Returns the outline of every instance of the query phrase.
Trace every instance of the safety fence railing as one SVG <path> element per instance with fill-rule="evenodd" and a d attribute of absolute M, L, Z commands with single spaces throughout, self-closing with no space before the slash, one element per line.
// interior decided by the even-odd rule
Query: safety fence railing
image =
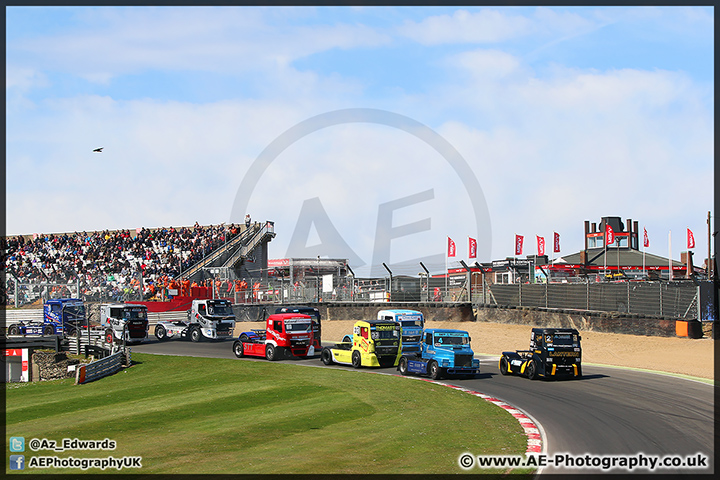
<path fill-rule="evenodd" d="M 90 382 L 115 373 L 121 369 L 125 365 L 129 365 L 131 361 L 130 356 L 130 349 L 123 351 L 117 351 L 111 355 L 86 365 L 80 365 L 76 370 L 76 385 Z"/>

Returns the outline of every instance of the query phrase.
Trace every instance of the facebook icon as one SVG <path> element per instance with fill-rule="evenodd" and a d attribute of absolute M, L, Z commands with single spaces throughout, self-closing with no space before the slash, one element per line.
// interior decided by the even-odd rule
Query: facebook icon
<path fill-rule="evenodd" d="M 25 460 L 24 455 L 11 455 L 10 458 L 10 469 L 13 470 L 24 470 L 25 462 Z"/>

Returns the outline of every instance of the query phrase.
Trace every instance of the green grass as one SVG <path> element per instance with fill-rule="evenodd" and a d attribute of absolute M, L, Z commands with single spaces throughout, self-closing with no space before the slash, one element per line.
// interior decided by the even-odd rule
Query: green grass
<path fill-rule="evenodd" d="M 25 452 L 27 462 L 32 455 L 72 456 L 82 458 L 142 456 L 142 470 L 125 470 L 121 473 L 293 473 L 297 474 L 384 473 L 464 473 L 457 464 L 459 455 L 466 452 L 476 455 L 524 455 L 526 440 L 521 427 L 509 413 L 474 396 L 426 382 L 339 369 L 311 368 L 289 364 L 133 354 L 135 365 L 103 380 L 77 386 L 70 380 L 23 384 L 6 389 L 6 438 L 23 435 L 28 443 L 31 438 L 98 440 L 108 438 L 117 442 L 115 451 L 75 452 Z M 77 473 L 81 470 L 25 469 L 33 473 Z M 477 468 L 467 473 L 481 473 Z"/>

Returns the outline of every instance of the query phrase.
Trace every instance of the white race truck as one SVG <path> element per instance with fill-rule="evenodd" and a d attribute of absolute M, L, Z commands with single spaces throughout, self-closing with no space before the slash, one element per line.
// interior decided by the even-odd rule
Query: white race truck
<path fill-rule="evenodd" d="M 214 340 L 232 338 L 236 319 L 231 303 L 226 300 L 194 299 L 186 321 L 159 321 L 155 328 L 155 337 L 161 341 L 172 338 L 190 339 L 194 342 L 200 341 L 203 337 Z"/>
<path fill-rule="evenodd" d="M 105 339 L 106 343 L 122 342 L 124 340 L 129 343 L 136 342 L 142 342 L 148 338 L 148 326 L 147 307 L 142 305 L 118 303 L 116 304 L 102 304 L 100 307 L 100 322 L 101 326 L 104 330 Z"/>

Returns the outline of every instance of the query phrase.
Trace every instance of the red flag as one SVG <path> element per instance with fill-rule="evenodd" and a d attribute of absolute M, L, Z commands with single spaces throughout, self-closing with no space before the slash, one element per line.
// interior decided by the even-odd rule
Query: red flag
<path fill-rule="evenodd" d="M 644 226 L 644 231 L 643 246 L 647 248 L 648 246 L 649 248 L 649 238 L 645 227 Z"/>
<path fill-rule="evenodd" d="M 544 237 L 535 236 L 537 237 L 537 247 L 538 255 L 542 257 L 545 253 L 545 242 Z"/>
<path fill-rule="evenodd" d="M 605 246 L 610 245 L 614 243 L 615 241 L 614 235 L 614 231 L 610 225 L 606 223 L 606 233 L 605 238 L 606 236 L 606 241 Z"/>
<path fill-rule="evenodd" d="M 469 242 L 469 253 L 468 258 L 476 258 L 477 252 L 477 240 L 473 238 L 469 237 L 468 236 Z"/>
<path fill-rule="evenodd" d="M 688 227 L 687 229 L 687 247 L 688 249 L 695 248 L 695 243 L 694 236 L 692 232 Z"/>
<path fill-rule="evenodd" d="M 520 235 L 516 235 L 515 238 L 515 255 L 521 255 L 522 253 L 523 245 L 523 241 L 524 237 Z"/>
<path fill-rule="evenodd" d="M 448 245 L 447 256 L 450 257 L 455 257 L 456 253 L 456 246 L 454 241 L 449 237 L 448 238 Z"/>
<path fill-rule="evenodd" d="M 560 236 L 558 233 L 554 232 L 554 251 L 555 253 L 559 253 L 560 251 Z"/>

